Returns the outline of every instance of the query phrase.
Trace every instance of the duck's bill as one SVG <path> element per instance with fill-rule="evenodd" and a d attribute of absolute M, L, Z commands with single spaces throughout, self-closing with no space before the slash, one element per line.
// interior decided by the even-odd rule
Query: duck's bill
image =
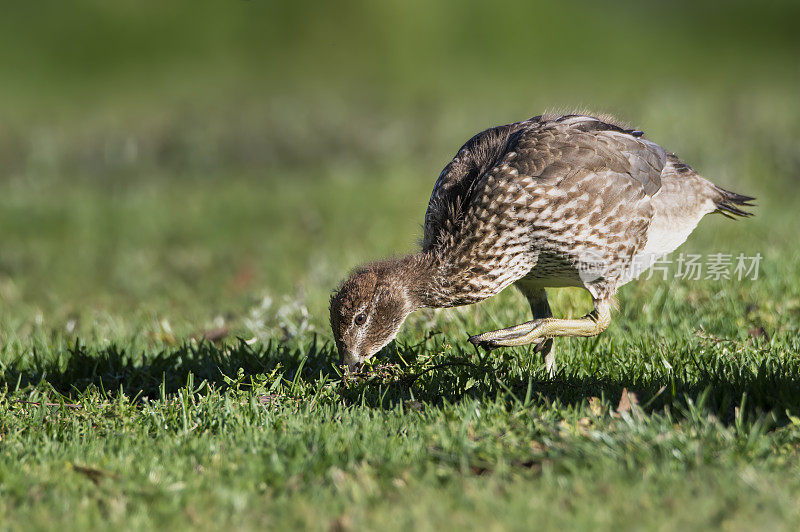
<path fill-rule="evenodd" d="M 344 366 L 347 372 L 356 372 L 362 367 L 363 363 L 357 356 L 353 354 L 348 351 L 340 352 L 340 358 L 339 362 L 341 366 Z"/>

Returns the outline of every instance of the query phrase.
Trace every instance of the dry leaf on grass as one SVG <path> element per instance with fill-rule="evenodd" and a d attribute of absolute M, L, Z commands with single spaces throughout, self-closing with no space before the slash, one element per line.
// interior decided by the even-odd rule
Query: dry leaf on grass
<path fill-rule="evenodd" d="M 616 413 L 620 414 L 631 411 L 634 406 L 639 404 L 638 398 L 636 394 L 627 390 L 627 388 L 623 388 L 622 394 L 618 405 L 616 409 Z"/>

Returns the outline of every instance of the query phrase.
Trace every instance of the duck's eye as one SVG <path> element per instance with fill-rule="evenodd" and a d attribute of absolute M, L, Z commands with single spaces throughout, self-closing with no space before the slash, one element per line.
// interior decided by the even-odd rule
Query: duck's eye
<path fill-rule="evenodd" d="M 355 324 L 360 326 L 364 324 L 365 323 L 367 318 L 366 314 L 362 313 L 359 313 L 355 318 Z"/>

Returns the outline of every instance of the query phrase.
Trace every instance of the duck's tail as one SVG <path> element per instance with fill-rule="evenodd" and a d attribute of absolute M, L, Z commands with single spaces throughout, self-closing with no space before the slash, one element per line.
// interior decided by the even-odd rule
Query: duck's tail
<path fill-rule="evenodd" d="M 714 185 L 715 191 L 719 196 L 714 199 L 716 207 L 714 212 L 718 212 L 729 218 L 733 218 L 736 216 L 746 217 L 754 214 L 738 207 L 753 207 L 754 197 L 739 194 Z"/>

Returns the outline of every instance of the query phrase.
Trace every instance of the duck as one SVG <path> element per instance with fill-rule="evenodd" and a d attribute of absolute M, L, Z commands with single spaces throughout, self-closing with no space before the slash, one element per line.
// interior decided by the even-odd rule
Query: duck
<path fill-rule="evenodd" d="M 617 290 L 649 268 L 656 261 L 682 244 L 706 214 L 717 212 L 732 218 L 749 216 L 754 198 L 726 190 L 705 179 L 677 156 L 611 116 L 573 113 L 536 116 L 527 120 L 485 129 L 468 140 L 439 174 L 428 202 L 421 245 L 414 253 L 373 261 L 355 268 L 333 292 L 330 299 L 330 323 L 340 363 L 352 372 L 394 340 L 408 315 L 422 308 L 438 309 L 474 304 L 496 295 L 512 284 L 526 297 L 533 319 L 521 324 L 469 336 L 469 342 L 484 349 L 529 345 L 543 357 L 548 374 L 555 375 L 554 337 L 592 337 L 608 328 Z M 549 306 L 547 288 L 581 287 L 590 293 L 594 310 L 578 319 L 554 318 Z"/>

